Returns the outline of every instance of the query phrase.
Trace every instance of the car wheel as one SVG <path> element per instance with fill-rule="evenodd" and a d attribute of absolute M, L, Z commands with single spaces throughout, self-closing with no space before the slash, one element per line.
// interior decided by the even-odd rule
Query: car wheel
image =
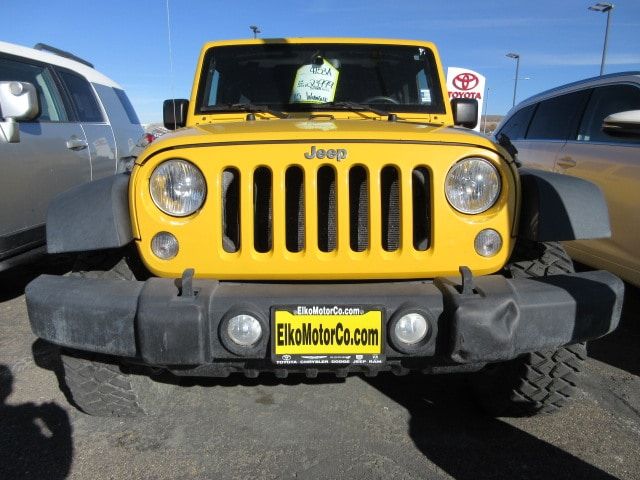
<path fill-rule="evenodd" d="M 557 349 L 530 353 L 507 362 L 489 365 L 471 377 L 473 390 L 481 406 L 489 413 L 496 416 L 529 416 L 541 413 L 553 413 L 567 404 L 577 391 L 583 364 L 586 359 L 586 343 L 565 346 Z M 532 277 L 541 277 L 550 275 L 574 273 L 573 263 L 560 244 L 553 242 L 542 243 L 526 242 L 516 246 L 511 261 L 507 267 L 507 273 L 515 278 Z"/>
<path fill-rule="evenodd" d="M 118 359 L 108 356 L 66 349 L 61 349 L 60 354 L 62 369 L 62 383 L 71 402 L 86 414 L 98 416 L 130 417 L 148 413 L 142 404 L 141 397 L 142 390 L 150 387 L 151 381 L 147 376 L 130 374 L 126 370 L 126 365 L 121 365 Z M 123 249 L 86 252 L 79 255 L 69 275 L 87 278 L 97 278 L 127 281 L 146 278 L 148 274 L 132 246 Z"/>
<path fill-rule="evenodd" d="M 61 351 L 60 356 L 63 369 L 63 379 L 71 401 L 84 413 L 95 416 L 133 417 L 147 413 L 147 409 L 143 407 L 140 394 L 140 390 L 146 387 L 145 383 L 152 381 L 147 377 L 125 373 L 120 365 L 106 356 L 83 353 L 65 349 Z"/>
<path fill-rule="evenodd" d="M 85 252 L 79 254 L 69 275 L 87 278 L 97 278 L 129 281 L 136 280 L 146 280 L 150 275 L 148 271 L 141 261 L 135 247 L 130 246 L 119 249 Z"/>

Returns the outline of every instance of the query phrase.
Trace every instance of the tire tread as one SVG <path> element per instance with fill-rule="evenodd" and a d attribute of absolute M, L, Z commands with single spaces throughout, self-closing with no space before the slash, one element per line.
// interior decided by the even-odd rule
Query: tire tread
<path fill-rule="evenodd" d="M 61 357 L 64 373 L 64 379 L 72 400 L 78 408 L 89 415 L 100 416 L 133 417 L 145 413 L 131 384 L 130 375 L 121 372 L 119 365 L 97 360 L 105 360 L 96 355 L 84 355 L 68 352 L 62 352 Z"/>
<path fill-rule="evenodd" d="M 478 399 L 485 410 L 496 416 L 529 416 L 541 413 L 553 413 L 567 404 L 577 391 L 583 363 L 587 356 L 585 343 L 564 346 L 557 349 L 529 353 L 511 361 L 490 366 L 472 377 L 472 384 Z M 532 242 L 520 242 L 514 250 L 511 263 L 507 267 L 507 272 L 513 278 L 541 277 L 562 274 L 574 273 L 573 262 L 560 244 L 555 242 L 536 243 Z"/>

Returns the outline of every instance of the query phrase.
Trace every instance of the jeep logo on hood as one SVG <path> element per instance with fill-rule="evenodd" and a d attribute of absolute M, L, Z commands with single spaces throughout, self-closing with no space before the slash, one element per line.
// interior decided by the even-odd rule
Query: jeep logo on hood
<path fill-rule="evenodd" d="M 315 146 L 311 146 L 311 150 L 304 153 L 305 158 L 310 159 L 315 159 L 313 158 L 322 159 L 326 158 L 329 159 L 336 159 L 337 161 L 341 161 L 347 158 L 347 149 L 322 149 Z"/>

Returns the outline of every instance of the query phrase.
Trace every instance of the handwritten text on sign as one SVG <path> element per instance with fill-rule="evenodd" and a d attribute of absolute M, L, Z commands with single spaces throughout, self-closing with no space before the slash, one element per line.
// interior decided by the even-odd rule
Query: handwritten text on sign
<path fill-rule="evenodd" d="M 310 64 L 300 67 L 297 71 L 290 99 L 290 103 L 322 103 L 334 101 L 339 73 L 339 71 L 328 62 L 324 60 L 322 65 L 318 65 Z"/>

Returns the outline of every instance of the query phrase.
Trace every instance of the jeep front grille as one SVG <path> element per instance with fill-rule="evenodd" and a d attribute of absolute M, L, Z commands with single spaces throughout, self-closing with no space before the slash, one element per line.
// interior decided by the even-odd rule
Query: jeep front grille
<path fill-rule="evenodd" d="M 411 239 L 404 247 L 423 252 L 429 248 L 431 231 L 431 199 L 429 170 L 421 166 L 403 173 L 402 167 L 389 164 L 377 172 L 359 164 L 346 169 L 326 165 L 316 168 L 292 165 L 283 172 L 273 172 L 266 165 L 247 171 L 229 168 L 222 171 L 221 225 L 223 250 L 234 253 L 248 248 L 259 253 L 273 252 L 275 244 L 283 243 L 286 250 L 293 253 L 310 251 L 331 252 L 345 248 L 355 252 L 363 252 L 378 248 L 392 253 L 400 249 L 404 238 Z M 411 191 L 403 195 L 403 184 Z"/>

